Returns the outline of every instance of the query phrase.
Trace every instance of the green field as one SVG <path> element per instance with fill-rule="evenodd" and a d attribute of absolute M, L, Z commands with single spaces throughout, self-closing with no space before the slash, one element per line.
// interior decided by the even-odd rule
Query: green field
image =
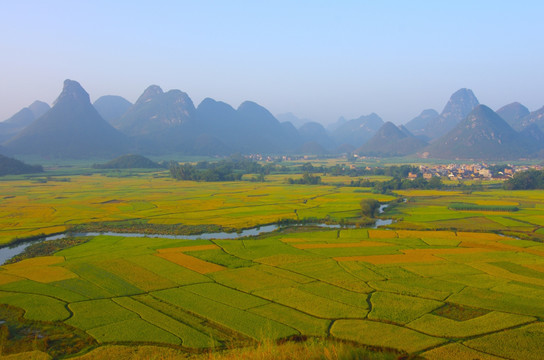
<path fill-rule="evenodd" d="M 483 190 L 467 194 L 453 191 L 407 190 L 398 193 L 408 201 L 399 203 L 386 214 L 397 219 L 388 229 L 344 228 L 338 229 L 292 228 L 252 238 L 228 240 L 185 240 L 107 236 L 102 235 L 47 256 L 36 257 L 0 267 L 0 303 L 23 309 L 22 321 L 77 328 L 95 340 L 87 350 L 121 344 L 139 346 L 166 346 L 183 351 L 233 348 L 265 341 L 309 336 L 350 341 L 376 349 L 393 349 L 399 353 L 434 358 L 482 357 L 534 358 L 543 337 L 544 251 L 540 230 L 544 223 L 544 191 Z M 357 192 L 349 187 L 288 185 L 273 177 L 264 183 L 210 183 L 176 182 L 147 173 L 134 178 L 112 179 L 100 175 L 74 176 L 70 183 L 33 184 L 23 179 L 0 182 L 1 187 L 15 196 L 0 201 L 3 241 L 73 223 L 140 218 L 155 224 L 216 225 L 238 229 L 296 216 L 323 218 L 356 219 L 360 199 L 371 196 L 385 202 L 395 197 Z M 449 208 L 450 203 L 470 203 L 476 206 Z M 518 211 L 498 211 L 515 205 Z"/>

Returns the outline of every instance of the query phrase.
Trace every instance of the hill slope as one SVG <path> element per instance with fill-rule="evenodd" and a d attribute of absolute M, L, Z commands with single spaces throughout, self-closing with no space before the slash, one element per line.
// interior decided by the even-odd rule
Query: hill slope
<path fill-rule="evenodd" d="M 519 125 L 522 129 L 532 124 L 536 124 L 543 132 L 544 130 L 544 107 L 530 113 L 519 120 Z"/>
<path fill-rule="evenodd" d="M 422 113 L 405 124 L 405 127 L 415 136 L 425 136 L 425 130 L 427 126 L 430 122 L 436 121 L 440 115 L 439 115 L 437 111 L 433 109 L 429 109 L 422 111 Z"/>
<path fill-rule="evenodd" d="M 0 123 L 0 142 L 7 140 L 12 137 L 19 132 L 32 123 L 33 121 L 41 116 L 50 109 L 49 105 L 40 101 L 36 101 L 27 107 L 22 109 L 18 112 L 8 119 Z"/>
<path fill-rule="evenodd" d="M 274 153 L 286 153 L 293 152 L 298 146 L 300 140 L 297 133 L 295 133 L 282 126 L 280 122 L 264 107 L 252 101 L 245 101 L 238 107 L 237 112 L 241 127 L 237 129 L 245 139 L 240 150 L 246 153 L 251 152 Z"/>
<path fill-rule="evenodd" d="M 449 100 L 439 117 L 435 118 L 428 122 L 423 133 L 426 136 L 431 139 L 436 139 L 447 133 L 459 123 L 479 104 L 478 100 L 470 89 L 462 88 L 451 95 Z"/>
<path fill-rule="evenodd" d="M 133 168 L 146 169 L 156 169 L 162 166 L 145 157 L 140 155 L 130 154 L 126 154 L 128 155 L 123 155 L 108 162 L 103 164 L 94 164 L 92 168 L 103 169 L 129 169 Z"/>
<path fill-rule="evenodd" d="M 108 95 L 98 98 L 93 104 L 93 105 L 101 116 L 105 120 L 110 123 L 125 114 L 132 105 L 129 101 L 120 96 Z"/>
<path fill-rule="evenodd" d="M 522 131 L 523 127 L 520 120 L 530 114 L 529 110 L 524 106 L 517 102 L 515 102 L 504 106 L 495 112 L 504 119 L 511 127 L 517 131 Z"/>
<path fill-rule="evenodd" d="M 79 158 L 97 156 L 109 156 L 127 151 L 128 143 L 127 139 L 102 119 L 90 102 L 89 95 L 76 81 L 66 80 L 62 92 L 59 96 L 50 110 L 23 130 L 16 136 L 5 143 L 8 150 L 15 154 L 32 154 L 51 157 Z"/>
<path fill-rule="evenodd" d="M 318 144 L 325 149 L 330 150 L 334 149 L 336 146 L 334 142 L 330 137 L 324 127 L 320 124 L 316 122 L 307 122 L 298 129 L 298 131 L 303 142 L 303 143 L 307 143 L 314 142 Z"/>
<path fill-rule="evenodd" d="M 449 159 L 476 159 L 491 160 L 516 159 L 529 156 L 539 149 L 535 142 L 513 130 L 502 118 L 485 105 L 478 105 L 468 116 L 451 131 L 425 149 L 428 153 L 430 157 Z"/>
<path fill-rule="evenodd" d="M 402 156 L 414 153 L 428 144 L 408 133 L 406 133 L 390 122 L 386 122 L 371 139 L 355 151 L 360 155 L 375 156 Z"/>
<path fill-rule="evenodd" d="M 113 125 L 124 133 L 131 136 L 154 135 L 162 133 L 179 127 L 190 120 L 194 116 L 195 108 L 193 103 L 187 94 L 179 90 L 171 90 L 165 93 L 162 90 L 159 86 L 151 85 L 144 92 L 130 109 L 120 118 L 112 122 Z"/>
<path fill-rule="evenodd" d="M 19 160 L 7 157 L 3 155 L 0 155 L 0 176 L 9 175 L 14 175 L 43 172 L 42 166 L 38 165 L 30 165 L 26 164 Z"/>
<path fill-rule="evenodd" d="M 384 123 L 382 119 L 377 114 L 373 113 L 372 114 L 347 121 L 340 121 L 338 126 L 331 134 L 334 141 L 339 145 L 348 144 L 355 147 L 359 147 L 369 140 L 379 129 Z"/>

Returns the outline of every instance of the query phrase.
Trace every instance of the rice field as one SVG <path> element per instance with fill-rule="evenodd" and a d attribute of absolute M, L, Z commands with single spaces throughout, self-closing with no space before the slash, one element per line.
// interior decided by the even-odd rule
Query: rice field
<path fill-rule="evenodd" d="M 262 341 L 307 336 L 351 341 L 364 346 L 395 349 L 402 354 L 438 359 L 471 358 L 537 359 L 544 336 L 544 246 L 542 242 L 544 192 L 508 192 L 493 190 L 470 193 L 416 190 L 399 192 L 408 200 L 391 209 L 390 215 L 398 220 L 387 229 L 292 229 L 251 238 L 228 240 L 181 240 L 162 238 L 136 238 L 99 235 L 87 242 L 46 256 L 36 257 L 0 267 L 0 304 L 23 308 L 23 320 L 60 323 L 85 331 L 101 348 L 118 344 L 166 346 L 185 351 L 233 348 Z M 111 180 L 100 175 L 74 176 L 71 182 L 30 183 L 25 180 L 0 182 L 0 189 L 15 196 L 0 199 L 0 240 L 5 242 L 32 233 L 58 232 L 62 227 L 93 221 L 144 220 L 154 224 L 217 225 L 238 229 L 271 222 L 284 218 L 308 217 L 353 218 L 362 197 L 378 197 L 382 202 L 393 198 L 343 187 L 287 185 L 278 179 L 263 183 L 206 183 L 178 182 L 148 175 Z M 447 209 L 453 201 L 489 206 L 517 206 L 520 211 L 504 213 Z"/>
<path fill-rule="evenodd" d="M 87 175 L 72 175 L 67 182 L 51 181 L 40 183 L 29 180 L 0 180 L 0 243 L 7 243 L 15 239 L 62 232 L 74 225 L 91 223 L 121 221 L 144 221 L 150 224 L 165 225 L 207 225 L 212 224 L 235 230 L 276 222 L 281 219 L 325 218 L 340 219 L 358 217 L 359 199 L 363 197 L 376 197 L 376 195 L 355 193 L 355 188 L 328 186 L 287 185 L 283 180 L 272 177 L 266 183 L 246 182 L 213 183 L 209 182 L 176 181 L 165 175 L 156 177 L 152 172 L 133 177 L 113 178 L 99 174 Z M 378 195 L 379 201 L 388 201 L 395 198 L 387 195 Z"/>

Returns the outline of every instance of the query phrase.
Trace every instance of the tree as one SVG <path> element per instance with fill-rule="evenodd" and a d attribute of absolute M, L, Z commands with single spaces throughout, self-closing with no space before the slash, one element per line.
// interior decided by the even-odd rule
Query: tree
<path fill-rule="evenodd" d="M 521 190 L 540 189 L 544 189 L 544 170 L 538 171 L 539 170 L 530 169 L 530 170 L 514 174 L 513 178 L 505 182 L 503 186 L 507 190 Z"/>
<path fill-rule="evenodd" d="M 374 199 L 367 198 L 363 199 L 362 199 L 360 203 L 362 215 L 367 217 L 374 218 L 380 206 L 380 202 Z"/>
<path fill-rule="evenodd" d="M 443 186 L 443 184 L 440 177 L 436 177 L 434 176 L 429 180 L 428 187 L 431 189 L 441 189 Z"/>

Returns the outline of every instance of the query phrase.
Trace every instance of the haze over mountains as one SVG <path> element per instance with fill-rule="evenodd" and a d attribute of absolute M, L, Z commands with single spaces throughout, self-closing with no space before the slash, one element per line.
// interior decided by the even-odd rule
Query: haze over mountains
<path fill-rule="evenodd" d="M 62 91 L 50 110 L 35 120 L 16 135 L 4 143 L 5 147 L 13 154 L 40 155 L 46 157 L 61 157 L 82 158 L 96 156 L 108 156 L 125 151 L 128 145 L 127 137 L 115 129 L 103 119 L 92 105 L 86 91 L 76 81 L 66 80 Z"/>
<path fill-rule="evenodd" d="M 251 101 L 245 101 L 237 109 L 223 102 L 206 97 L 196 108 L 189 95 L 179 90 L 164 91 L 157 85 L 150 85 L 133 105 L 121 96 L 108 95 L 100 97 L 92 105 L 86 91 L 76 81 L 66 80 L 62 91 L 51 109 L 47 104 L 37 101 L 0 124 L 0 153 L 18 155 L 35 155 L 52 158 L 82 158 L 99 157 L 110 158 L 131 152 L 152 155 L 175 154 L 206 155 L 227 155 L 237 152 L 244 154 L 256 153 L 267 154 L 325 154 L 356 153 L 363 156 L 389 157 L 406 155 L 447 159 L 510 159 L 539 157 L 543 152 L 544 107 L 532 113 L 520 103 L 508 104 L 495 112 L 480 103 L 470 89 L 460 89 L 453 94 L 440 114 L 434 109 L 426 109 L 417 117 L 400 126 L 384 121 L 374 113 L 354 119 L 341 118 L 326 128 L 316 122 L 302 120 L 290 113 L 275 117 L 265 108 Z"/>
<path fill-rule="evenodd" d="M 468 116 L 451 131 L 433 143 L 426 150 L 432 158 L 459 158 L 463 159 L 471 158 L 501 160 L 526 157 L 541 150 L 543 145 L 534 138 L 515 131 L 507 122 L 491 109 L 484 105 L 477 105 Z"/>
<path fill-rule="evenodd" d="M 411 134 L 406 127 L 402 129 L 390 122 L 387 122 L 380 128 L 372 138 L 356 150 L 356 153 L 361 155 L 381 157 L 386 157 L 401 156 L 414 153 L 427 145 L 427 143 Z"/>
<path fill-rule="evenodd" d="M 34 120 L 42 116 L 46 112 L 50 109 L 49 105 L 40 101 L 36 101 L 27 107 L 22 109 L 18 112 L 8 119 L 0 123 L 0 143 L 8 139 L 16 134 L 27 126 L 31 124 Z"/>

